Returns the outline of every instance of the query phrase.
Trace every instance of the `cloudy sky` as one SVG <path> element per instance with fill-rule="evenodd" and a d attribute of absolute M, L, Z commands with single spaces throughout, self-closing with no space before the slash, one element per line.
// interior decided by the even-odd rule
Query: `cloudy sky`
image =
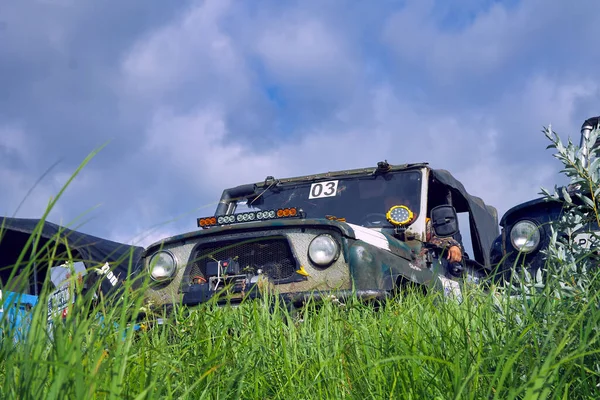
<path fill-rule="evenodd" d="M 549 124 L 566 140 L 570 136 L 578 141 L 582 121 L 599 113 L 600 52 L 596 51 L 599 28 L 596 0 L 465 0 L 458 2 L 423 0 L 340 1 L 336 0 L 258 1 L 34 0 L 2 0 L 0 14 L 0 216 L 38 217 L 90 151 L 106 145 L 76 177 L 49 217 L 61 224 L 74 224 L 82 231 L 116 240 L 146 244 L 162 236 L 194 230 L 196 217 L 212 214 L 223 188 L 264 179 L 268 175 L 279 177 L 374 165 L 383 158 L 393 163 L 428 161 L 434 167 L 447 169 L 464 182 L 468 190 L 496 206 L 501 214 L 514 204 L 537 196 L 541 188 L 564 182 L 541 129 Z"/>

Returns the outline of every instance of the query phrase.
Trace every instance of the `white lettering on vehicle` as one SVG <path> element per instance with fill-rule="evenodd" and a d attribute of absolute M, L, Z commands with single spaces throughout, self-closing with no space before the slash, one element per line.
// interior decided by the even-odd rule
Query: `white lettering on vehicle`
<path fill-rule="evenodd" d="M 416 265 L 410 262 L 409 263 L 409 267 L 414 270 L 420 271 L 423 270 Z"/>
<path fill-rule="evenodd" d="M 117 277 L 114 275 L 112 271 L 110 271 L 110 266 L 108 262 L 106 262 L 100 269 L 100 273 L 106 275 L 112 286 L 116 285 L 118 281 Z"/>
<path fill-rule="evenodd" d="M 313 183 L 310 188 L 309 199 L 321 198 L 332 197 L 336 196 L 337 192 L 338 180 L 333 181 L 319 182 Z"/>

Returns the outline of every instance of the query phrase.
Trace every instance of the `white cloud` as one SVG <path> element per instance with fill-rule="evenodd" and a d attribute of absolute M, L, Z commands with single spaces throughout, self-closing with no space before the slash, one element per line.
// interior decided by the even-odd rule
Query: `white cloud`
<path fill-rule="evenodd" d="M 40 184 L 31 194 L 26 195 L 33 187 L 37 179 L 32 173 L 31 163 L 35 164 L 35 142 L 17 125 L 12 124 L 0 127 L 0 180 L 4 189 L 0 193 L 0 203 L 2 207 L 0 215 L 11 216 L 17 211 L 17 216 L 24 215 L 33 215 L 43 212 L 47 207 L 51 191 L 46 183 Z"/>
<path fill-rule="evenodd" d="M 338 78 L 340 74 L 344 75 L 356 68 L 357 60 L 352 59 L 349 54 L 348 44 L 333 31 L 329 25 L 313 16 L 303 16 L 294 14 L 278 20 L 266 26 L 257 39 L 256 49 L 269 70 L 276 77 L 290 83 L 297 79 L 315 78 L 321 81 Z"/>
<path fill-rule="evenodd" d="M 17 158 L 24 162 L 31 160 L 34 144 L 32 140 L 26 136 L 25 132 L 20 127 L 12 125 L 0 126 L 0 152 L 5 152 L 4 156 L 12 156 Z"/>
<path fill-rule="evenodd" d="M 523 0 L 514 5 L 499 2 L 476 14 L 470 23 L 458 30 L 450 30 L 435 22 L 432 17 L 437 8 L 434 1 L 408 1 L 407 6 L 389 17 L 382 32 L 382 39 L 396 56 L 399 63 L 409 63 L 427 68 L 431 79 L 449 83 L 456 80 L 473 79 L 516 67 L 522 71 L 528 64 L 536 64 L 534 57 L 540 57 L 542 47 L 551 51 L 543 55 L 546 60 L 552 60 L 564 53 L 569 53 L 567 46 L 585 50 L 586 39 L 599 32 L 597 26 L 592 20 L 584 21 L 585 15 L 595 11 L 596 3 L 583 0 L 576 3 L 561 1 Z"/>
<path fill-rule="evenodd" d="M 555 127 L 559 127 L 575 134 L 579 134 L 578 129 L 583 121 L 574 120 L 577 104 L 582 99 L 598 97 L 600 93 L 597 81 L 586 78 L 580 79 L 557 80 L 541 74 L 532 77 L 518 98 L 519 107 L 513 109 L 513 113 L 519 114 L 524 119 L 528 119 L 532 121 L 544 121 L 545 126 L 551 123 Z M 510 95 L 504 95 L 505 108 L 513 108 L 515 104 Z"/>
<path fill-rule="evenodd" d="M 137 246 L 145 247 L 171 236 L 177 235 L 182 233 L 180 230 L 173 226 L 169 227 L 162 226 L 143 228 L 138 225 L 134 227 L 130 226 L 125 229 L 122 227 L 117 228 L 109 233 L 108 236 L 111 240 L 121 243 Z"/>
<path fill-rule="evenodd" d="M 0 166 L 0 178 L 3 188 L 9 188 L 0 192 L 0 203 L 2 207 L 0 210 L 0 215 L 5 216 L 11 216 L 29 218 L 39 218 L 46 210 L 50 202 L 51 197 L 55 197 L 57 193 L 52 186 L 43 181 L 38 184 L 35 183 L 39 177 L 25 171 L 12 169 Z M 50 216 L 55 217 L 59 215 L 64 215 L 65 210 L 69 208 L 57 203 L 52 210 Z"/>
<path fill-rule="evenodd" d="M 143 149 L 150 159 L 164 167 L 162 172 L 166 178 L 172 177 L 187 182 L 190 188 L 196 188 L 197 193 L 215 192 L 246 181 L 260 180 L 273 171 L 278 169 L 280 159 L 278 150 L 269 149 L 265 152 L 256 153 L 230 138 L 222 111 L 219 107 L 209 107 L 196 110 L 188 114 L 177 114 L 164 110 L 156 114 L 149 129 L 147 142 Z"/>
<path fill-rule="evenodd" d="M 378 161 L 385 159 L 392 163 L 429 162 L 436 168 L 443 168 L 464 176 L 467 189 L 493 203 L 493 199 L 481 192 L 495 186 L 500 191 L 510 191 L 510 179 L 497 176 L 493 172 L 499 169 L 495 155 L 497 133 L 489 131 L 487 137 L 481 130 L 472 127 L 470 118 L 425 114 L 417 111 L 409 104 L 398 99 L 387 86 L 373 90 L 371 101 L 364 106 L 371 111 L 354 118 L 367 120 L 357 128 L 341 129 L 337 131 L 318 128 L 307 130 L 300 138 L 278 144 L 264 152 L 245 146 L 228 135 L 228 127 L 219 108 L 202 108 L 188 114 L 180 114 L 164 111 L 155 116 L 148 134 L 148 141 L 143 151 L 162 166 L 162 180 L 181 179 L 188 183 L 186 191 L 173 193 L 174 196 L 192 193 L 207 196 L 212 193 L 216 202 L 224 188 L 261 180 L 268 175 L 279 177 L 307 174 L 340 169 L 375 166 Z M 490 183 L 481 185 L 482 180 Z"/>
<path fill-rule="evenodd" d="M 230 12 L 231 6 L 229 0 L 207 0 L 188 9 L 176 20 L 140 39 L 127 54 L 122 63 L 121 67 L 124 79 L 125 94 L 137 96 L 137 102 L 149 97 L 160 101 L 161 95 L 169 94 L 192 82 L 206 86 L 198 93 L 198 97 L 218 95 L 215 91 L 215 82 L 224 83 L 228 90 L 240 94 L 247 89 L 244 67 L 245 60 L 239 55 L 233 40 L 220 29 L 219 21 Z"/>
<path fill-rule="evenodd" d="M 374 103 L 368 102 L 364 106 L 376 108 L 374 112 L 378 117 L 374 119 L 369 113 L 351 118 L 349 125 L 362 118 L 366 119 L 357 127 L 334 130 L 320 127 L 304 129 L 302 135 L 274 144 L 269 149 L 251 148 L 238 141 L 229 131 L 221 106 L 201 107 L 189 113 L 178 113 L 164 109 L 156 113 L 147 132 L 147 140 L 141 151 L 146 159 L 161 166 L 158 178 L 171 181 L 175 179 L 189 182 L 188 190 L 193 190 L 197 193 L 218 193 L 226 187 L 262 180 L 268 175 L 283 176 L 307 174 L 325 170 L 351 168 L 374 165 L 386 157 L 392 162 L 423 161 L 430 151 L 423 143 L 424 137 L 420 137 L 419 118 L 408 104 L 400 103 L 394 98 L 395 104 L 379 112 L 379 107 L 387 107 L 384 97 L 390 95 L 389 89 L 373 91 Z M 403 121 L 405 127 L 398 127 L 398 121 Z M 453 138 L 447 137 L 448 144 Z"/>
<path fill-rule="evenodd" d="M 58 194 L 75 172 L 75 168 L 71 171 L 65 171 L 63 163 L 54 164 L 58 160 L 38 159 L 43 152 L 38 143 L 30 133 L 14 124 L 0 127 L 0 181 L 5 189 L 0 194 L 0 215 L 30 218 L 40 218 L 46 210 L 52 200 L 57 198 Z M 103 178 L 102 172 L 93 169 L 88 166 L 81 171 L 69 185 L 50 212 L 48 218 L 58 223 L 68 223 L 86 213 L 91 208 L 79 203 L 86 193 L 92 193 Z"/>

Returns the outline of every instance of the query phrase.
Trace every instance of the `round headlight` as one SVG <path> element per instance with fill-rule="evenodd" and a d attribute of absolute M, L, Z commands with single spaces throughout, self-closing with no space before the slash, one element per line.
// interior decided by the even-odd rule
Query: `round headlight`
<path fill-rule="evenodd" d="M 530 221 L 520 221 L 512 227 L 510 234 L 511 243 L 516 250 L 526 253 L 529 253 L 533 251 L 539 246 L 541 239 L 540 232 L 537 225 Z"/>
<path fill-rule="evenodd" d="M 156 281 L 162 281 L 166 280 L 170 278 L 174 275 L 176 269 L 176 265 L 175 260 L 172 254 L 168 252 L 164 251 L 159 251 L 153 255 L 150 259 L 150 263 L 149 267 L 151 278 Z"/>
<path fill-rule="evenodd" d="M 329 265 L 336 260 L 339 254 L 339 246 L 336 240 L 331 236 L 327 234 L 323 234 L 314 238 L 311 242 L 308 249 L 308 255 L 311 261 L 318 266 L 324 267 Z"/>

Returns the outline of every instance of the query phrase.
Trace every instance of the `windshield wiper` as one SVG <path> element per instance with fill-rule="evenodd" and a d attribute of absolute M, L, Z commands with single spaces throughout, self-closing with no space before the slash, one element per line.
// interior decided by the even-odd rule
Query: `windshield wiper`
<path fill-rule="evenodd" d="M 251 205 L 267 191 L 273 187 L 273 186 L 278 184 L 279 180 L 274 178 L 273 176 L 267 176 L 265 179 L 263 186 L 267 186 L 265 189 L 256 196 L 252 198 L 252 201 L 248 204 Z M 267 181 L 272 181 L 268 186 L 267 185 Z"/>

